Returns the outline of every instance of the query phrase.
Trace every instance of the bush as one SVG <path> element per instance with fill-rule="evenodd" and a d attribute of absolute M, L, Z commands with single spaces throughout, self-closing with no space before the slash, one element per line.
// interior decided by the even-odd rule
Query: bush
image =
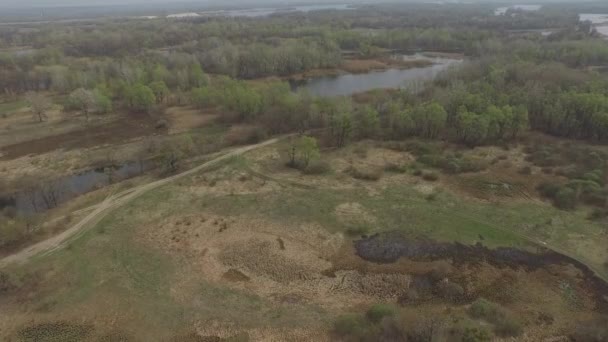
<path fill-rule="evenodd" d="M 467 327 L 462 331 L 461 340 L 463 342 L 484 342 L 491 341 L 492 336 L 490 332 L 486 328 L 480 327 Z"/>
<path fill-rule="evenodd" d="M 541 196 L 549 198 L 554 198 L 556 194 L 560 191 L 561 186 L 556 184 L 545 182 L 540 184 L 537 188 L 537 189 L 541 195 Z"/>
<path fill-rule="evenodd" d="M 374 323 L 379 323 L 383 318 L 395 316 L 396 312 L 396 308 L 394 306 L 387 304 L 376 304 L 370 308 L 367 312 L 366 316 L 367 316 L 368 320 Z"/>
<path fill-rule="evenodd" d="M 463 300 L 465 295 L 465 291 L 463 287 L 456 283 L 450 282 L 440 282 L 438 286 L 438 291 L 441 297 L 447 300 L 454 302 L 459 302 Z"/>
<path fill-rule="evenodd" d="M 362 336 L 366 334 L 369 329 L 369 324 L 364 318 L 359 315 L 355 314 L 346 314 L 338 318 L 334 324 L 334 332 L 341 336 Z"/>
<path fill-rule="evenodd" d="M 482 298 L 479 298 L 474 302 L 470 305 L 468 312 L 471 317 L 478 319 L 483 319 L 491 323 L 499 321 L 502 317 L 499 306 L 498 305 L 487 300 Z"/>
<path fill-rule="evenodd" d="M 428 172 L 423 174 L 423 178 L 424 180 L 433 182 L 438 180 L 439 178 L 438 174 L 434 172 Z"/>
<path fill-rule="evenodd" d="M 519 321 L 511 315 L 507 315 L 500 320 L 500 321 L 495 323 L 495 327 L 494 330 L 497 335 L 504 337 L 513 337 L 521 335 L 523 331 L 523 327 Z"/>
<path fill-rule="evenodd" d="M 303 173 L 309 175 L 316 175 L 325 174 L 331 171 L 331 167 L 330 166 L 327 162 L 319 160 L 315 160 L 310 162 L 308 166 L 302 170 Z"/>
<path fill-rule="evenodd" d="M 572 209 L 576 207 L 578 201 L 576 191 L 568 187 L 562 187 L 555 195 L 554 199 L 554 203 L 556 207 L 567 210 Z"/>
<path fill-rule="evenodd" d="M 374 181 L 375 181 L 379 180 L 382 176 L 382 171 L 378 169 L 371 168 L 363 169 L 358 169 L 354 167 L 350 167 L 347 171 L 353 178 L 361 180 Z"/>
<path fill-rule="evenodd" d="M 404 166 L 389 162 L 385 164 L 384 171 L 386 172 L 401 173 L 405 173 L 407 170 L 408 169 Z"/>
<path fill-rule="evenodd" d="M 481 298 L 475 301 L 469 308 L 468 312 L 471 317 L 478 319 L 482 319 L 494 325 L 494 329 L 495 333 L 501 336 L 506 337 L 519 336 L 523 331 L 521 323 L 511 314 L 497 304 Z"/>
<path fill-rule="evenodd" d="M 369 231 L 369 227 L 365 226 L 354 226 L 356 227 L 351 227 L 347 228 L 346 233 L 350 236 L 359 236 L 366 235 Z"/>
<path fill-rule="evenodd" d="M 525 175 L 531 175 L 532 173 L 532 168 L 529 166 L 525 166 L 519 170 L 519 173 Z"/>

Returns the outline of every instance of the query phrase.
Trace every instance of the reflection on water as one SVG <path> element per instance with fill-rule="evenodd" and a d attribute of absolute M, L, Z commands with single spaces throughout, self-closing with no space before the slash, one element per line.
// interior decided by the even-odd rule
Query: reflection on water
<path fill-rule="evenodd" d="M 435 63 L 432 66 L 406 69 L 390 69 L 382 71 L 374 71 L 363 74 L 348 74 L 331 77 L 322 77 L 314 78 L 301 82 L 292 82 L 293 89 L 306 89 L 311 95 L 329 97 L 338 96 L 345 96 L 368 91 L 375 89 L 403 88 L 415 85 L 419 83 L 431 80 L 439 73 L 454 65 L 462 62 L 463 60 L 435 57 L 423 57 Z M 404 59 L 420 59 L 421 54 L 413 56 L 403 56 Z"/>

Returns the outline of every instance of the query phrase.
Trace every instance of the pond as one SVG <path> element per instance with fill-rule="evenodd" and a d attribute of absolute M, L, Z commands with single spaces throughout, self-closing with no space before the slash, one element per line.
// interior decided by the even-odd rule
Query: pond
<path fill-rule="evenodd" d="M 14 207 L 19 214 L 32 214 L 46 211 L 78 196 L 106 186 L 115 182 L 131 178 L 140 175 L 154 167 L 153 162 L 128 162 L 121 165 L 97 168 L 85 171 L 80 173 L 62 177 L 54 180 L 35 185 L 28 189 L 12 194 L 0 194 L 0 210 L 9 207 Z"/>
<path fill-rule="evenodd" d="M 459 59 L 436 57 L 428 57 L 419 55 L 403 55 L 395 56 L 395 58 L 412 59 L 427 59 L 434 63 L 430 66 L 405 69 L 397 68 L 360 74 L 345 74 L 337 76 L 326 76 L 314 78 L 303 81 L 292 81 L 292 89 L 297 90 L 304 89 L 315 96 L 331 97 L 338 96 L 347 96 L 368 91 L 375 89 L 380 89 L 403 88 L 412 87 L 433 79 L 441 72 L 462 62 L 463 60 Z"/>

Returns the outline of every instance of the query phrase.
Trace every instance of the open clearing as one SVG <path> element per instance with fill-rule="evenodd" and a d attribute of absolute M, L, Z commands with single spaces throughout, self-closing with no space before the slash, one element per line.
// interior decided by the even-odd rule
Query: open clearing
<path fill-rule="evenodd" d="M 433 183 L 407 173 L 386 173 L 377 182 L 357 180 L 342 171 L 350 165 L 360 168 L 383 168 L 386 162 L 413 163 L 412 155 L 389 150 L 364 142 L 342 150 L 323 153 L 332 166 L 331 173 L 309 177 L 282 166 L 282 143 L 264 146 L 243 156 L 235 156 L 252 148 L 237 149 L 212 169 L 198 168 L 175 178 L 145 185 L 106 202 L 89 217 L 102 219 L 79 234 L 53 253 L 34 258 L 22 266 L 11 265 L 4 269 L 19 286 L 0 293 L 3 310 L 0 328 L 1 335 L 17 339 L 27 336 L 50 336 L 59 340 L 96 340 L 113 336 L 125 340 L 185 340 L 189 338 L 234 338 L 246 336 L 252 340 L 331 340 L 330 323 L 340 314 L 382 302 L 400 303 L 405 310 L 430 314 L 449 306 L 454 319 L 463 316 L 468 303 L 452 304 L 434 291 L 434 273 L 463 288 L 465 298 L 484 297 L 500 303 L 520 316 L 527 330 L 521 340 L 536 341 L 565 332 L 574 326 L 573 315 L 582 320 L 593 317 L 604 304 L 581 271 L 568 264 L 534 269 L 524 265 L 503 267 L 487 263 L 447 258 L 436 260 L 399 260 L 392 263 L 377 264 L 357 257 L 353 243 L 360 235 L 395 231 L 408 237 L 425 237 L 447 242 L 482 243 L 490 248 L 512 247 L 531 252 L 539 251 L 539 245 L 530 241 L 544 241 L 600 268 L 606 254 L 606 238 L 601 227 L 586 220 L 583 214 L 560 211 L 543 202 L 522 196 L 494 196 L 489 200 L 465 191 L 461 180 L 475 176 L 446 176 Z M 583 244 L 576 236 L 597 236 Z M 111 207 L 113 216 L 98 215 Z M 552 317 L 541 325 L 538 320 Z"/>

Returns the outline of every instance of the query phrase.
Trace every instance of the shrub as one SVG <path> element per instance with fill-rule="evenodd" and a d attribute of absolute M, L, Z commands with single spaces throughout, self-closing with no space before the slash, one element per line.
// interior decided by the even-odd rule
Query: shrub
<path fill-rule="evenodd" d="M 385 164 L 384 171 L 386 172 L 401 173 L 405 173 L 407 170 L 408 169 L 404 166 L 389 162 Z"/>
<path fill-rule="evenodd" d="M 491 337 L 491 333 L 487 330 L 483 328 L 467 328 L 463 333 L 462 338 L 462 342 L 482 342 L 491 341 L 492 335 Z"/>
<path fill-rule="evenodd" d="M 521 335 L 523 331 L 523 328 L 520 322 L 516 318 L 511 315 L 507 315 L 499 321 L 495 322 L 495 326 L 494 330 L 497 335 L 504 337 L 513 337 Z"/>
<path fill-rule="evenodd" d="M 525 166 L 519 170 L 519 173 L 525 175 L 531 175 L 532 173 L 532 168 L 529 166 Z"/>
<path fill-rule="evenodd" d="M 341 336 L 361 336 L 365 334 L 369 329 L 369 325 L 364 318 L 359 315 L 355 314 L 346 314 L 338 318 L 334 324 L 334 332 Z"/>
<path fill-rule="evenodd" d="M 456 283 L 450 282 L 440 282 L 438 286 L 438 291 L 442 298 L 454 302 L 458 302 L 464 299 L 465 291 L 463 287 Z"/>
<path fill-rule="evenodd" d="M 380 179 L 382 175 L 382 171 L 378 169 L 371 168 L 363 169 L 358 169 L 354 167 L 350 167 L 347 171 L 353 178 L 361 180 L 374 181 L 376 181 Z"/>
<path fill-rule="evenodd" d="M 412 173 L 414 176 L 418 176 L 419 177 L 423 175 L 423 171 L 420 169 L 414 169 Z"/>
<path fill-rule="evenodd" d="M 547 182 L 542 182 L 537 188 L 542 197 L 553 198 L 560 190 L 561 186 L 556 184 Z"/>
<path fill-rule="evenodd" d="M 491 323 L 495 322 L 501 319 L 502 316 L 498 305 L 487 300 L 482 298 L 479 298 L 474 302 L 470 305 L 468 312 L 471 317 L 478 319 L 483 319 Z"/>
<path fill-rule="evenodd" d="M 563 187 L 555 194 L 554 201 L 555 206 L 561 209 L 574 209 L 576 206 L 578 201 L 576 191 L 568 187 Z"/>
<path fill-rule="evenodd" d="M 353 226 L 355 227 L 351 227 L 347 228 L 346 233 L 350 236 L 361 236 L 367 234 L 369 231 L 369 227 L 365 226 Z"/>
<path fill-rule="evenodd" d="M 438 180 L 439 178 L 438 174 L 434 172 L 426 172 L 428 173 L 424 173 L 423 178 L 424 180 L 433 182 Z"/>
<path fill-rule="evenodd" d="M 497 304 L 481 298 L 475 301 L 470 307 L 468 312 L 471 317 L 484 320 L 493 324 L 495 333 L 501 336 L 506 337 L 517 336 L 521 334 L 523 330 L 521 323 L 511 314 Z"/>
<path fill-rule="evenodd" d="M 316 175 L 325 174 L 331 171 L 331 167 L 330 166 L 327 162 L 319 160 L 315 160 L 310 162 L 308 166 L 302 170 L 303 173 L 309 175 Z"/>
<path fill-rule="evenodd" d="M 379 323 L 383 318 L 395 316 L 396 310 L 394 306 L 387 304 L 376 304 L 370 308 L 367 312 L 366 316 L 367 316 L 368 320 L 374 323 Z"/>

